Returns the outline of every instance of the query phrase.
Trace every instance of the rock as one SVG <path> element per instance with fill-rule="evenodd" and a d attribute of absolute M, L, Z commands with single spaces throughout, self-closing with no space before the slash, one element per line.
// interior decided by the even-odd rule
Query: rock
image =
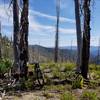
<path fill-rule="evenodd" d="M 44 69 L 44 71 L 42 72 L 46 73 L 50 73 L 51 71 L 51 69 L 47 68 L 49 69 Z"/>
<path fill-rule="evenodd" d="M 74 89 L 73 92 L 78 96 L 79 96 L 83 93 L 83 89 Z"/>

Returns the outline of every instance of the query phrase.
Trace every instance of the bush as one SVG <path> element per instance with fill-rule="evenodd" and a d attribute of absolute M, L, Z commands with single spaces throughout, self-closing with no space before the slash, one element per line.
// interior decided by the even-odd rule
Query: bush
<path fill-rule="evenodd" d="M 89 67 L 90 70 L 98 70 L 99 72 L 100 68 L 100 65 L 90 64 Z"/>
<path fill-rule="evenodd" d="M 98 100 L 97 95 L 95 92 L 92 92 L 86 91 L 82 94 L 81 99 L 82 100 Z"/>
<path fill-rule="evenodd" d="M 60 100 L 76 100 L 76 99 L 70 92 L 66 92 L 60 96 Z"/>
<path fill-rule="evenodd" d="M 10 69 L 12 64 L 10 60 L 8 59 L 0 59 L 0 73 L 5 73 Z"/>
<path fill-rule="evenodd" d="M 91 80 L 88 85 L 88 88 L 96 89 L 98 86 L 98 82 L 94 80 Z"/>
<path fill-rule="evenodd" d="M 29 78 L 25 83 L 25 85 L 26 89 L 30 90 L 33 89 L 33 83 Z"/>
<path fill-rule="evenodd" d="M 75 65 L 74 63 L 67 62 L 69 63 L 65 63 L 61 64 L 65 67 L 65 71 L 69 71 L 74 70 L 72 69 L 76 66 Z"/>

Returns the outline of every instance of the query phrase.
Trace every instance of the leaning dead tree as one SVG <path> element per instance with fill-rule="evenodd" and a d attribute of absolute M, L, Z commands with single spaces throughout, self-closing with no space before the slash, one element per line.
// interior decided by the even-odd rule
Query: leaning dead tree
<path fill-rule="evenodd" d="M 76 23 L 76 27 L 77 41 L 77 71 L 81 70 L 80 69 L 81 63 L 81 55 L 82 41 L 82 37 L 81 28 L 80 15 L 80 4 L 79 0 L 74 0 L 75 6 L 75 13 Z"/>
<path fill-rule="evenodd" d="M 14 67 L 13 65 L 14 68 L 13 69 L 14 73 L 18 71 L 19 63 L 19 11 L 18 0 L 14 0 L 12 1 L 13 5 L 13 41 L 14 55 Z"/>
<path fill-rule="evenodd" d="M 20 22 L 21 20 L 20 25 L 20 42 L 19 46 L 20 54 L 19 58 L 20 66 L 20 73 L 24 75 L 26 75 L 27 71 L 26 69 L 27 69 L 28 55 L 28 28 L 29 24 L 28 19 L 28 12 L 29 4 L 29 0 L 23 0 L 23 6 L 21 14 L 21 18 Z"/>
<path fill-rule="evenodd" d="M 86 79 L 87 79 L 88 69 L 89 64 L 90 50 L 90 14 L 91 16 L 90 11 L 90 4 L 91 0 L 84 0 L 83 5 L 84 17 L 83 15 L 84 19 L 84 23 L 83 36 L 83 41 L 82 54 L 82 61 L 81 70 L 82 76 Z"/>
<path fill-rule="evenodd" d="M 54 62 L 56 62 L 57 64 L 58 60 L 58 53 L 59 45 L 58 47 L 59 43 L 59 21 L 60 9 L 60 0 L 56 0 L 56 7 L 57 19 L 56 29 L 55 42 L 55 49 Z"/>

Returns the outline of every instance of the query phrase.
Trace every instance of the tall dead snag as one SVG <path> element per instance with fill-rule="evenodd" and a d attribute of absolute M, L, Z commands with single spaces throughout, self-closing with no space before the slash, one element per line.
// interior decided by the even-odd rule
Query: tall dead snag
<path fill-rule="evenodd" d="M 29 0 L 23 0 L 23 6 L 21 14 L 21 18 L 20 29 L 20 42 L 19 46 L 20 50 L 20 59 L 19 57 L 20 65 L 20 74 L 22 74 L 26 75 L 27 71 L 26 72 L 28 57 L 28 25 L 29 27 L 28 18 L 28 12 L 29 4 Z"/>
<path fill-rule="evenodd" d="M 100 64 L 100 39 L 99 37 L 98 49 L 97 57 L 96 64 Z"/>
<path fill-rule="evenodd" d="M 16 72 L 17 72 L 19 65 L 19 56 L 18 58 L 19 52 L 19 39 L 18 41 L 19 33 L 19 13 L 18 0 L 13 0 L 13 41 L 14 55 L 14 64 L 13 68 L 14 66 L 13 71 Z"/>
<path fill-rule="evenodd" d="M 81 53 L 82 43 L 82 39 L 81 28 L 80 15 L 79 3 L 80 5 L 79 0 L 74 0 L 75 6 L 75 14 L 76 22 L 76 26 L 77 40 L 77 70 L 80 70 L 81 62 Z"/>
<path fill-rule="evenodd" d="M 87 79 L 88 69 L 89 60 L 90 52 L 90 4 L 91 0 L 84 0 L 83 8 L 84 10 L 84 24 L 83 37 L 83 41 L 82 54 L 82 61 L 81 70 L 82 76 L 86 79 Z"/>
<path fill-rule="evenodd" d="M 60 0 L 56 0 L 56 7 L 57 19 L 56 29 L 55 42 L 55 51 L 54 62 L 57 63 L 58 61 L 58 52 L 59 46 L 58 48 L 59 42 L 59 21 L 60 9 Z"/>
<path fill-rule="evenodd" d="M 1 46 L 2 37 L 1 30 L 1 20 L 0 23 L 0 60 L 2 57 Z"/>

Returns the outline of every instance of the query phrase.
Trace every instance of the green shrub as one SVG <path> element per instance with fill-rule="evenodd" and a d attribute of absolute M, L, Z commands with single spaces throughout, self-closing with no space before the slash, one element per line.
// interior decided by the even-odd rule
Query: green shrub
<path fill-rule="evenodd" d="M 75 65 L 74 63 L 67 62 L 69 63 L 65 63 L 61 64 L 65 67 L 65 71 L 69 71 L 74 70 L 72 69 L 76 66 Z"/>
<path fill-rule="evenodd" d="M 43 93 L 43 96 L 47 98 L 47 99 L 55 97 L 54 96 L 54 95 L 50 93 L 47 93 L 45 90 Z"/>
<path fill-rule="evenodd" d="M 89 67 L 90 70 L 98 70 L 99 72 L 100 68 L 100 65 L 90 64 Z"/>
<path fill-rule="evenodd" d="M 0 59 L 0 73 L 5 73 L 11 68 L 11 64 L 12 64 L 10 60 L 8 59 Z"/>
<path fill-rule="evenodd" d="M 25 85 L 26 89 L 30 90 L 31 89 L 33 88 L 33 83 L 31 79 L 27 79 L 29 80 L 25 81 Z"/>
<path fill-rule="evenodd" d="M 44 75 L 44 78 L 47 85 L 48 83 L 48 85 L 52 83 L 52 81 L 48 76 Z"/>
<path fill-rule="evenodd" d="M 93 70 L 90 75 L 94 80 L 100 79 L 100 71 L 97 71 Z"/>
<path fill-rule="evenodd" d="M 58 77 L 62 74 L 61 73 L 57 68 L 53 68 L 52 73 L 53 77 Z"/>
<path fill-rule="evenodd" d="M 94 88 L 98 87 L 98 82 L 97 81 L 93 81 L 93 80 L 89 82 L 88 87 L 89 88 L 96 89 Z"/>
<path fill-rule="evenodd" d="M 60 100 L 76 100 L 75 96 L 73 96 L 70 92 L 66 92 L 60 96 Z"/>
<path fill-rule="evenodd" d="M 82 94 L 81 99 L 82 100 L 98 100 L 97 95 L 95 92 L 92 92 L 86 91 Z"/>
<path fill-rule="evenodd" d="M 74 89 L 78 88 L 82 88 L 83 86 L 83 78 L 80 74 L 78 77 L 73 80 L 72 85 L 73 90 Z"/>

